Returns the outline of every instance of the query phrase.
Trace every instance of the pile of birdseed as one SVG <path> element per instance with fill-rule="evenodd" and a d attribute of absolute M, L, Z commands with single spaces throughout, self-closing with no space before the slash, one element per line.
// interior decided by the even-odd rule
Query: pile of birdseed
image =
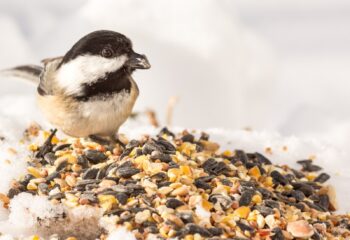
<path fill-rule="evenodd" d="M 56 131 L 46 132 L 47 138 L 43 145 L 29 144 L 32 154 L 28 159 L 27 174 L 13 183 L 7 195 L 0 194 L 0 199 L 7 208 L 23 194 L 42 197 L 58 208 L 57 214 L 49 217 L 37 217 L 37 234 L 50 239 L 112 239 L 118 229 L 133 235 L 137 239 L 232 239 L 350 239 L 350 216 L 331 213 L 336 209 L 333 189 L 323 184 L 330 178 L 328 174 L 319 172 L 321 168 L 313 164 L 313 160 L 300 160 L 301 172 L 286 166 L 273 165 L 269 159 L 259 153 L 246 153 L 241 150 L 219 152 L 219 145 L 210 141 L 209 136 L 204 133 L 197 137 L 186 130 L 177 136 L 164 127 L 156 137 L 146 136 L 139 140 L 120 139 L 127 145 L 104 145 L 91 141 L 76 138 L 58 139 L 55 135 Z M 94 213 L 74 222 L 74 210 L 79 215 L 89 210 Z M 37 131 L 29 130 L 26 135 L 38 135 Z"/>

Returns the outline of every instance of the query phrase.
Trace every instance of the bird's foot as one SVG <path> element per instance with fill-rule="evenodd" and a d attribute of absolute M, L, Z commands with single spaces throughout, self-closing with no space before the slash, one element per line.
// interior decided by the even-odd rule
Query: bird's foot
<path fill-rule="evenodd" d="M 103 137 L 96 135 L 91 135 L 87 138 L 90 139 L 92 141 L 96 142 L 101 145 L 109 145 L 113 143 L 113 140 L 107 139 Z"/>
<path fill-rule="evenodd" d="M 126 144 L 121 141 L 118 135 L 119 134 L 115 134 L 111 136 L 112 142 L 115 142 L 113 143 L 120 145 L 124 150 L 126 146 Z"/>

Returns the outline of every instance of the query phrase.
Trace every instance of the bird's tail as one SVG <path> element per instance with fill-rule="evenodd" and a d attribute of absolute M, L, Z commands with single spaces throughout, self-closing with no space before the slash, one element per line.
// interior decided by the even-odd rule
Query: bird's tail
<path fill-rule="evenodd" d="M 44 69 L 40 66 L 34 65 L 23 65 L 17 67 L 6 69 L 0 71 L 0 75 L 7 76 L 16 77 L 27 80 L 36 84 L 38 84 L 40 80 L 40 76 L 43 70 Z"/>

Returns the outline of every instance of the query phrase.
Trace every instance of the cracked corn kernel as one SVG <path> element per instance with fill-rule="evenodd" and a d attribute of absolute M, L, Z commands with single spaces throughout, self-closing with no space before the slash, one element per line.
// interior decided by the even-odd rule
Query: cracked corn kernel
<path fill-rule="evenodd" d="M 189 156 L 196 151 L 196 145 L 194 144 L 192 144 L 188 142 L 184 142 L 179 148 L 180 152 L 181 152 L 186 155 Z"/>
<path fill-rule="evenodd" d="M 184 238 L 184 240 L 194 240 L 194 236 L 192 235 L 186 235 Z"/>
<path fill-rule="evenodd" d="M 27 169 L 28 172 L 36 178 L 40 178 L 41 176 L 40 171 L 38 169 L 31 166 L 30 165 Z"/>
<path fill-rule="evenodd" d="M 27 190 L 37 190 L 38 188 L 36 184 L 32 182 L 29 182 L 27 186 Z"/>
<path fill-rule="evenodd" d="M 40 240 L 40 237 L 37 235 L 33 235 L 35 236 L 32 236 L 31 240 Z"/>
<path fill-rule="evenodd" d="M 264 184 L 269 187 L 272 187 L 273 185 L 273 178 L 271 177 L 266 177 Z"/>
<path fill-rule="evenodd" d="M 205 210 L 209 211 L 213 208 L 213 204 L 207 200 L 203 199 L 202 200 L 202 206 Z"/>
<path fill-rule="evenodd" d="M 183 166 L 180 166 L 181 173 L 185 175 L 190 177 L 191 175 L 192 177 L 192 172 L 190 167 L 185 165 L 181 165 Z"/>
<path fill-rule="evenodd" d="M 159 232 L 163 237 L 168 238 L 168 232 L 170 231 L 170 227 L 166 225 L 165 225 L 159 229 Z"/>
<path fill-rule="evenodd" d="M 136 167 L 140 167 L 144 165 L 142 164 L 146 161 L 148 161 L 148 157 L 146 155 L 143 155 L 139 156 L 132 161 L 138 166 Z"/>
<path fill-rule="evenodd" d="M 38 150 L 38 145 L 36 144 L 31 144 L 28 146 L 28 150 L 33 151 L 34 152 Z"/>
<path fill-rule="evenodd" d="M 230 157 L 233 156 L 233 152 L 229 150 L 226 150 L 221 154 L 226 157 Z"/>
<path fill-rule="evenodd" d="M 135 218 L 135 222 L 139 224 L 141 224 L 146 221 L 151 217 L 151 212 L 149 210 L 146 210 L 136 213 Z"/>
<path fill-rule="evenodd" d="M 243 206 L 238 208 L 234 211 L 234 215 L 239 217 L 245 219 L 247 218 L 250 212 L 251 211 L 249 207 L 245 206 Z"/>
<path fill-rule="evenodd" d="M 10 199 L 4 194 L 0 193 L 0 201 L 4 202 L 3 203 L 3 205 L 6 205 L 10 203 Z"/>
<path fill-rule="evenodd" d="M 110 210 L 111 208 L 112 210 L 112 206 L 117 203 L 117 202 L 116 198 L 112 195 L 99 195 L 98 198 L 100 204 L 102 208 L 106 211 Z"/>
<path fill-rule="evenodd" d="M 261 174 L 260 170 L 258 166 L 254 166 L 253 168 L 249 169 L 248 174 L 252 177 L 256 179 L 260 179 L 258 178 L 262 175 Z"/>
<path fill-rule="evenodd" d="M 173 169 L 169 169 L 167 175 L 168 173 L 169 181 L 171 182 L 175 182 L 180 175 L 181 177 L 181 173 L 180 169 L 176 168 L 171 168 Z"/>
<path fill-rule="evenodd" d="M 173 188 L 171 187 L 166 186 L 164 187 L 160 187 L 162 188 L 158 189 L 158 193 L 165 195 L 169 194 L 172 190 L 173 192 Z"/>
<path fill-rule="evenodd" d="M 68 175 L 65 179 L 66 183 L 71 187 L 74 187 L 75 186 L 77 181 L 75 177 L 71 175 Z"/>
<path fill-rule="evenodd" d="M 258 194 L 257 194 L 252 197 L 252 201 L 257 204 L 261 203 L 262 201 L 262 197 Z"/>
<path fill-rule="evenodd" d="M 183 186 L 181 187 L 180 187 L 171 192 L 171 195 L 174 196 L 183 196 L 188 194 L 188 190 L 187 187 Z"/>
<path fill-rule="evenodd" d="M 81 166 L 78 164 L 73 164 L 71 168 L 72 171 L 76 172 L 80 172 L 82 170 L 82 166 Z"/>

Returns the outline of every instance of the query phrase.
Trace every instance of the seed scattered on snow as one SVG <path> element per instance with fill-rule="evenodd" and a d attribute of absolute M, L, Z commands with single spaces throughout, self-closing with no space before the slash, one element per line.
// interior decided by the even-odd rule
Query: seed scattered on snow
<path fill-rule="evenodd" d="M 242 150 L 228 150 L 220 153 L 218 144 L 209 140 L 209 134 L 202 133 L 199 138 L 185 131 L 177 136 L 164 127 L 157 136 L 128 141 L 124 139 L 126 144 L 125 148 L 118 145 L 102 145 L 95 142 L 76 139 L 60 140 L 55 136 L 55 132 L 46 133 L 47 139 L 42 146 L 31 144 L 30 148 L 34 155 L 28 163 L 27 173 L 12 184 L 11 188 L 7 195 L 0 194 L 0 201 L 6 208 L 14 197 L 22 192 L 28 192 L 34 195 L 46 196 L 54 204 L 62 203 L 71 208 L 85 206 L 100 209 L 104 216 L 115 224 L 131 231 L 139 239 L 165 239 L 174 238 L 191 240 L 214 239 L 286 239 L 305 238 L 326 239 L 334 236 L 346 238 L 350 236 L 349 226 L 350 222 L 349 216 L 340 216 L 332 213 L 336 208 L 335 193 L 333 188 L 323 185 L 330 177 L 325 173 L 317 174 L 320 169 L 310 160 L 299 161 L 302 166 L 301 172 L 286 166 L 273 165 L 268 158 L 259 153 L 247 153 Z M 107 237 L 101 233 L 100 240 Z M 61 223 L 55 220 L 55 224 Z"/>

